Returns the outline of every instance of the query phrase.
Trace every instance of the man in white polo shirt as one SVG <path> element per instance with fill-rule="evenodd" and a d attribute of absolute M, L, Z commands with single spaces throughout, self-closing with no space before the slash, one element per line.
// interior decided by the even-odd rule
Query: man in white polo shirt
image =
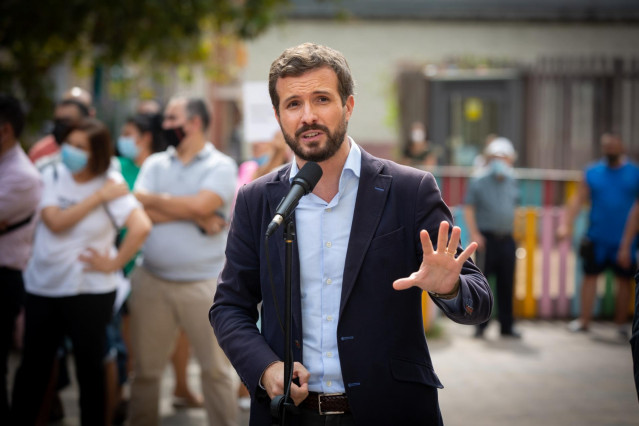
<path fill-rule="evenodd" d="M 205 320 L 210 301 L 214 295 L 217 277 L 223 266 L 227 233 L 224 227 L 224 220 L 228 215 L 236 184 L 237 166 L 231 158 L 218 151 L 206 139 L 205 132 L 211 120 L 204 100 L 195 98 L 176 97 L 169 102 L 164 113 L 163 129 L 169 148 L 148 158 L 141 169 L 133 191 L 154 223 L 154 227 L 142 250 L 142 263 L 132 275 L 131 313 L 132 343 L 135 360 L 134 375 L 131 392 L 130 419 L 132 425 L 155 425 L 159 424 L 158 403 L 160 381 L 180 328 L 186 332 L 200 366 L 204 403 L 211 425 L 235 425 L 237 415 L 236 392 L 229 391 L 236 388 L 236 378 L 210 327 L 206 326 Z"/>

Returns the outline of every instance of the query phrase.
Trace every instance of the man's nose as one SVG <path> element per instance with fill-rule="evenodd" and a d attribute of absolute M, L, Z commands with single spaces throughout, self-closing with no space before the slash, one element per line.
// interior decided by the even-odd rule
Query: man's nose
<path fill-rule="evenodd" d="M 302 120 L 303 124 L 312 124 L 316 122 L 317 120 L 317 116 L 314 108 L 312 104 L 310 103 L 306 103 L 303 108 L 303 113 Z"/>

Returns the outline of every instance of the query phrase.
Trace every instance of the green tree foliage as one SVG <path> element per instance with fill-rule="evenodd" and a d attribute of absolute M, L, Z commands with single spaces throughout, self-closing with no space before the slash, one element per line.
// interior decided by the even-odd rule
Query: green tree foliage
<path fill-rule="evenodd" d="M 248 39 L 257 36 L 277 20 L 289 0 L 0 0 L 0 91 L 13 92 L 27 102 L 31 123 L 38 122 L 50 115 L 52 110 L 51 83 L 47 78 L 50 68 L 64 60 L 80 61 L 89 59 L 95 65 L 111 65 L 127 60 L 144 60 L 151 63 L 168 64 L 191 62 L 202 58 L 200 43 L 203 33 L 208 31 Z"/>

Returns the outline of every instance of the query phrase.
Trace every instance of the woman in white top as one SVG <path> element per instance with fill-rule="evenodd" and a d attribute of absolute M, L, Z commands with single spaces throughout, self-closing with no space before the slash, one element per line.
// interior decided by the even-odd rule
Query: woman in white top
<path fill-rule="evenodd" d="M 21 365 L 16 375 L 12 404 L 12 424 L 33 424 L 43 399 L 58 345 L 65 334 L 71 339 L 80 393 L 81 425 L 99 425 L 105 421 L 105 392 L 103 362 L 105 339 L 105 328 L 112 315 L 116 287 L 122 278 L 121 269 L 142 245 L 151 228 L 151 222 L 129 190 L 121 175 L 109 169 L 113 146 L 107 129 L 99 120 L 87 119 L 72 129 L 61 149 L 62 164 L 54 164 L 43 171 L 44 191 L 40 206 L 40 221 L 37 226 L 32 256 L 24 273 L 26 295 L 25 306 L 25 331 Z M 118 250 L 114 246 L 117 230 L 126 225 L 128 231 Z"/>

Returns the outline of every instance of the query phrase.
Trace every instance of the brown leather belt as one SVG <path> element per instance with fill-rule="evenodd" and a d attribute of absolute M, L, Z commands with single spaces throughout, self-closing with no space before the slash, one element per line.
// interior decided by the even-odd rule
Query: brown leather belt
<path fill-rule="evenodd" d="M 328 415 L 350 413 L 350 407 L 348 401 L 347 395 L 343 393 L 323 393 L 309 392 L 308 396 L 300 405 L 300 407 L 317 412 L 321 415 Z"/>

